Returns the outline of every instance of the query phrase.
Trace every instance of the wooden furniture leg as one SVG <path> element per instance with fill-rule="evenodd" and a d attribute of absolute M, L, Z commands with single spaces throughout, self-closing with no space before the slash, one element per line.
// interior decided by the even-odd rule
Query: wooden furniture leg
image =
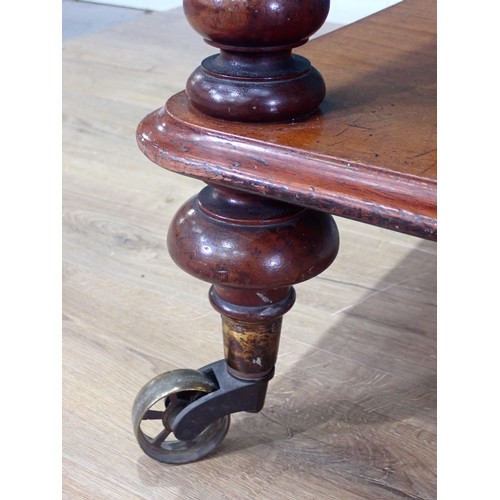
<path fill-rule="evenodd" d="M 277 356 L 283 315 L 292 307 L 295 299 L 293 284 L 312 278 L 327 268 L 335 259 L 338 249 L 338 232 L 332 217 L 327 214 L 224 187 L 214 182 L 178 210 L 168 233 L 168 247 L 173 260 L 185 271 L 212 284 L 210 291 L 210 303 L 222 316 L 225 359 L 197 370 L 175 370 L 152 379 L 139 393 L 133 405 L 133 422 L 136 438 L 146 454 L 162 462 L 183 463 L 199 459 L 213 450 L 224 437 L 228 429 L 230 414 L 241 411 L 258 412 L 263 406 L 268 382 L 273 375 Z M 329 9 L 329 0 L 294 2 L 287 0 L 184 0 L 184 9 L 190 23 L 210 44 L 220 48 L 220 54 L 205 59 L 188 80 L 186 90 L 191 105 L 203 113 L 217 118 L 250 122 L 269 122 L 290 120 L 307 115 L 314 111 L 324 98 L 325 85 L 322 77 L 306 58 L 292 54 L 292 48 L 303 44 L 324 23 Z M 158 146 L 170 132 L 162 126 L 152 126 L 148 116 L 138 128 L 138 142 L 144 153 L 157 163 Z M 166 108 L 152 115 L 160 117 Z"/>
<path fill-rule="evenodd" d="M 310 279 L 326 269 L 333 262 L 338 250 L 338 233 L 332 217 L 326 214 L 217 186 L 209 186 L 202 190 L 197 197 L 189 201 L 180 209 L 171 225 L 168 236 L 168 247 L 173 260 L 185 271 L 212 284 L 210 291 L 210 303 L 222 315 L 225 355 L 229 371 L 233 376 L 243 379 L 261 379 L 271 372 L 276 362 L 282 317 L 294 304 L 295 292 L 291 285 Z"/>
<path fill-rule="evenodd" d="M 202 368 L 199 372 L 188 370 L 169 372 L 150 382 L 139 394 L 134 405 L 134 425 L 137 438 L 146 453 L 158 460 L 169 463 L 182 463 L 198 459 L 210 452 L 223 438 L 229 424 L 229 414 L 241 411 L 257 412 L 262 408 L 268 381 L 272 378 L 277 357 L 283 315 L 292 307 L 295 299 L 293 284 L 308 280 L 325 270 L 335 260 L 339 245 L 338 232 L 333 218 L 326 214 L 211 184 L 181 207 L 172 221 L 167 238 L 169 252 L 175 262 L 188 273 L 212 284 L 209 294 L 212 305 L 222 318 L 225 360 Z M 142 428 L 143 420 L 160 420 L 163 427 L 152 437 Z M 167 399 L 167 405 L 160 410 L 150 409 L 162 399 Z M 171 431 L 178 440 L 171 442 L 166 440 Z M 199 399 L 200 393 L 211 396 Z"/>

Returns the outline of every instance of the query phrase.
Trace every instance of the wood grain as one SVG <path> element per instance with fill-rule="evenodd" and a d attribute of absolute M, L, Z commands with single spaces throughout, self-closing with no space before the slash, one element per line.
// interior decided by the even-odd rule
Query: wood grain
<path fill-rule="evenodd" d="M 297 499 L 436 498 L 436 351 L 435 244 L 337 217 L 341 237 L 340 252 L 333 266 L 315 279 L 297 286 L 297 302 L 285 318 L 275 378 L 271 381 L 264 411 L 257 415 L 236 415 L 222 447 L 207 460 L 181 467 L 164 466 L 144 456 L 134 439 L 130 416 L 133 399 L 143 384 L 161 372 L 181 367 L 196 368 L 224 356 L 220 319 L 207 302 L 208 285 L 188 276 L 169 259 L 165 243 L 167 227 L 178 207 L 203 187 L 201 182 L 157 168 L 138 151 L 134 136 L 137 124 L 148 111 L 160 106 L 167 96 L 181 90 L 191 70 L 209 50 L 187 25 L 180 10 L 170 14 L 152 14 L 136 22 L 68 42 L 64 46 L 63 223 L 63 498 L 68 499 Z"/>
<path fill-rule="evenodd" d="M 328 94 L 318 113 L 292 123 L 254 124 L 238 123 L 210 118 L 194 110 L 184 92 L 174 95 L 164 107 L 146 117 L 138 129 L 138 142 L 145 154 L 155 163 L 167 169 L 205 180 L 261 194 L 431 240 L 437 240 L 436 128 L 436 0 L 407 0 L 375 15 L 312 41 L 299 51 L 308 57 L 325 78 Z"/>

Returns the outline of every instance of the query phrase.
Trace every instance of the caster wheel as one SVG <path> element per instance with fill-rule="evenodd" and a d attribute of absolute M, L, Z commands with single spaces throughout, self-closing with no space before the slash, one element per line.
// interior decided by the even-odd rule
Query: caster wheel
<path fill-rule="evenodd" d="M 174 464 L 182 464 L 195 461 L 202 458 L 214 450 L 224 438 L 228 430 L 230 422 L 229 414 L 220 418 L 207 427 L 193 439 L 188 441 L 177 440 L 173 434 L 171 426 L 176 416 L 189 405 L 204 395 L 217 389 L 215 383 L 206 375 L 199 371 L 187 369 L 179 369 L 159 375 L 146 384 L 138 394 L 134 402 L 132 414 L 133 426 L 136 438 L 142 450 L 150 457 L 160 462 Z"/>

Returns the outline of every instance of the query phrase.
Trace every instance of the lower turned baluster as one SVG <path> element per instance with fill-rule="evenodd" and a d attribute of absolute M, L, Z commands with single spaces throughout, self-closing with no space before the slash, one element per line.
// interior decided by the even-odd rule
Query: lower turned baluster
<path fill-rule="evenodd" d="M 310 279 L 325 270 L 335 259 L 339 247 L 338 233 L 334 220 L 330 215 L 218 186 L 208 186 L 182 206 L 171 223 L 167 240 L 169 252 L 174 261 L 188 273 L 212 284 L 209 294 L 211 304 L 222 316 L 225 359 L 196 370 L 175 370 L 155 378 L 141 390 L 136 399 L 133 412 L 134 427 L 139 444 L 149 456 L 166 463 L 183 463 L 199 459 L 213 450 L 225 436 L 229 425 L 229 415 L 238 411 L 258 412 L 263 407 L 268 381 L 272 378 L 277 357 L 283 316 L 292 306 L 295 300 L 294 284 Z M 161 422 L 160 430 L 152 436 L 144 430 L 143 423 L 151 420 Z M 175 435 L 176 441 L 167 440 L 170 434 Z M 163 404 L 160 410 L 155 409 L 158 404 Z"/>

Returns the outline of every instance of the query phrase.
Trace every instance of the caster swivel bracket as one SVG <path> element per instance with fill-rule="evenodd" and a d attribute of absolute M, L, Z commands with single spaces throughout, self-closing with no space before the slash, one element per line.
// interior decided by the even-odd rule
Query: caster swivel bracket
<path fill-rule="evenodd" d="M 257 414 L 262 408 L 264 404 L 268 383 L 274 375 L 274 368 L 264 379 L 254 380 L 245 380 L 239 379 L 228 373 L 226 360 L 219 360 L 203 367 L 199 370 L 214 380 L 218 388 L 214 391 L 207 394 L 189 405 L 177 415 L 172 423 L 172 431 L 177 439 L 187 441 L 193 439 L 216 420 L 227 415 L 243 411 Z"/>

